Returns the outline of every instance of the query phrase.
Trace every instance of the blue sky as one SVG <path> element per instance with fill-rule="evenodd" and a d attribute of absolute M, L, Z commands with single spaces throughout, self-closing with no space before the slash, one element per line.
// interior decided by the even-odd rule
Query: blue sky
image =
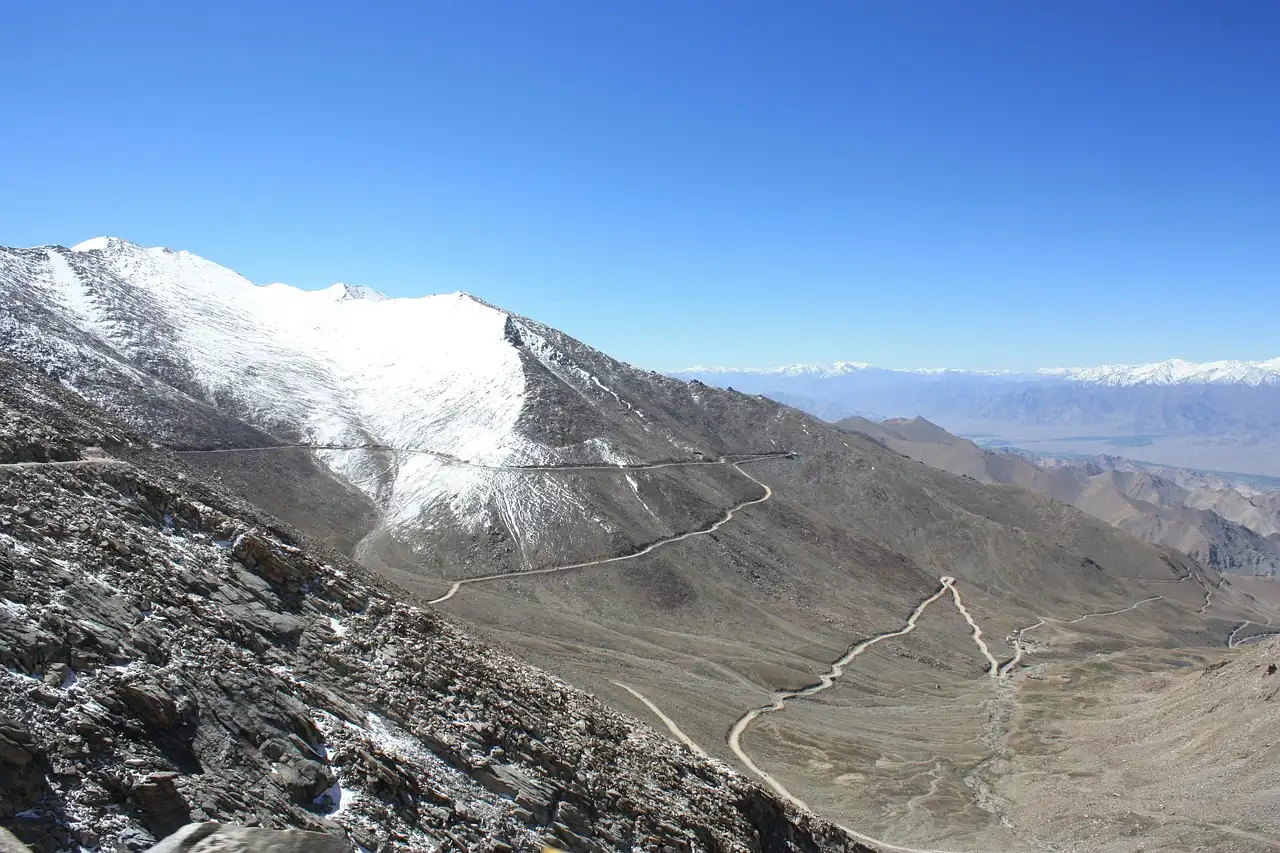
<path fill-rule="evenodd" d="M 192 250 L 262 282 L 281 280 L 312 289 L 343 279 L 402 296 L 461 289 L 558 327 L 614 355 L 655 370 L 706 362 L 746 366 L 846 358 L 891 366 L 1027 367 L 1124 361 L 1277 357 L 1280 289 L 1280 5 L 1268 0 L 1187 3 L 1178 0 L 723 2 L 705 0 L 356 3 L 137 3 L 12 3 L 0 33 L 0 245 L 71 244 L 98 234 Z"/>

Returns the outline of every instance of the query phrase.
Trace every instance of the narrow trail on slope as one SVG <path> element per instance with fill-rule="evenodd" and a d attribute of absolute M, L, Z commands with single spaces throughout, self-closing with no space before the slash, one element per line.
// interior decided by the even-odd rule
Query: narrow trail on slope
<path fill-rule="evenodd" d="M 790 458 L 795 451 L 726 453 L 712 459 L 669 460 L 649 463 L 609 464 L 495 465 L 465 460 L 445 453 L 417 448 L 400 448 L 383 445 L 363 445 L 353 446 L 310 444 L 288 444 L 258 447 L 206 449 L 169 449 L 177 455 L 207 455 L 268 452 L 298 449 L 332 451 L 364 451 L 401 453 L 432 456 L 447 464 L 484 470 L 518 472 L 639 471 L 679 467 L 735 465 L 739 463 L 778 458 Z"/>
<path fill-rule="evenodd" d="M 73 469 L 77 468 L 98 467 L 131 466 L 130 462 L 112 458 L 100 458 L 96 459 L 90 459 L 59 461 L 39 461 L 8 463 L 0 463 L 0 469 L 7 470 L 31 470 L 43 467 L 48 468 L 68 468 Z"/>
<path fill-rule="evenodd" d="M 1197 615 L 1205 615 L 1211 604 L 1214 590 L 1213 586 L 1205 581 L 1206 580 L 1196 574 L 1195 579 L 1202 587 L 1205 593 L 1205 599 L 1203 604 L 1197 612 Z"/>
<path fill-rule="evenodd" d="M 1164 599 L 1163 595 L 1155 595 L 1135 602 L 1123 608 L 1107 611 L 1093 612 L 1068 620 L 1063 620 L 1050 617 L 1043 617 L 1042 621 L 1057 624 L 1069 625 L 1078 623 L 1089 619 L 1116 615 L 1134 610 L 1143 604 Z"/>
<path fill-rule="evenodd" d="M 781 782 L 757 765 L 742 746 L 741 739 L 752 723 L 761 716 L 783 710 L 790 700 L 814 695 L 830 688 L 843 673 L 846 666 L 874 645 L 886 640 L 907 635 L 915 630 L 918 620 L 928 607 L 951 591 L 957 607 L 973 629 L 973 638 L 990 662 L 990 676 L 997 677 L 998 665 L 982 640 L 980 629 L 972 619 L 955 591 L 955 577 L 942 576 L 939 587 L 932 595 L 920 602 L 901 628 L 875 635 L 858 643 L 831 665 L 816 684 L 798 690 L 778 691 L 774 693 L 770 704 L 750 709 L 737 720 L 730 729 L 727 740 L 728 746 L 741 763 L 764 782 L 781 798 L 803 810 L 814 813 L 806 803 L 788 790 Z M 853 840 L 895 853 L 953 853 L 953 851 L 897 845 L 859 832 L 841 824 L 834 824 Z"/>
<path fill-rule="evenodd" d="M 1117 615 L 1134 610 L 1144 604 L 1164 599 L 1163 595 L 1156 595 L 1135 602 L 1126 607 L 1108 611 L 1093 612 L 1068 620 L 1059 619 L 1051 617 L 1038 617 L 1036 622 L 1018 629 L 1006 638 L 1014 650 L 1013 658 L 1001 665 L 998 670 L 1000 677 L 1006 677 L 1017 664 L 1021 662 L 1027 651 L 1024 640 L 1024 635 L 1047 624 L 1070 625 L 1090 619 Z"/>
<path fill-rule="evenodd" d="M 1249 621 L 1245 621 L 1234 629 L 1228 639 L 1227 644 L 1228 648 L 1236 648 L 1244 644 L 1264 637 L 1280 635 L 1280 631 L 1261 631 L 1243 638 L 1238 638 L 1239 633 L 1251 625 L 1262 628 L 1269 628 L 1274 627 L 1270 623 L 1264 624 Z"/>
<path fill-rule="evenodd" d="M 972 637 L 989 664 L 988 676 L 995 678 L 1000 676 L 1000 665 L 996 658 L 992 655 L 986 643 L 983 639 L 981 629 L 964 606 L 958 588 L 953 581 L 950 587 L 956 608 L 972 628 Z"/>
<path fill-rule="evenodd" d="M 653 714 L 659 718 L 674 737 L 696 755 L 705 758 L 709 758 L 708 754 L 680 729 L 676 723 L 652 702 L 637 690 L 624 683 L 614 680 L 612 683 L 628 692 L 645 705 Z"/>
<path fill-rule="evenodd" d="M 1064 620 L 1051 617 L 1038 617 L 1035 623 L 1018 629 L 1006 638 L 1014 649 L 1014 657 L 999 667 L 999 672 L 1002 677 L 1007 675 L 1018 662 L 1025 656 L 1026 650 L 1023 640 L 1026 633 L 1050 623 L 1062 625 L 1076 624 L 1087 619 L 1117 615 L 1134 610 L 1144 604 L 1160 600 L 1170 600 L 1161 595 L 1155 595 L 1135 602 L 1126 607 L 1113 610 L 1088 613 L 1070 620 Z M 1189 571 L 1186 575 L 1172 580 L 1132 579 L 1145 583 L 1166 584 L 1180 584 L 1190 580 L 1196 581 L 1205 591 L 1205 600 L 1203 605 L 1196 611 L 1196 615 L 1204 615 L 1211 604 L 1214 587 L 1194 571 Z M 1232 647 L 1237 634 L 1248 625 L 1257 623 L 1245 622 L 1236 628 L 1228 638 L 1228 648 Z M 1227 582 L 1224 577 L 1215 588 L 1220 589 Z"/>
<path fill-rule="evenodd" d="M 954 580 L 950 578 L 943 578 L 940 587 L 931 595 L 919 603 L 901 628 L 875 635 L 855 645 L 833 663 L 816 684 L 795 691 L 778 691 L 774 693 L 770 704 L 750 709 L 737 720 L 730 729 L 727 740 L 729 748 L 744 765 L 784 799 L 805 810 L 812 812 L 808 805 L 793 794 L 775 778 L 757 765 L 741 746 L 741 738 L 751 724 L 762 715 L 783 710 L 787 702 L 795 698 L 814 695 L 831 687 L 849 663 L 879 642 L 908 634 L 915 630 L 917 621 L 927 607 L 947 593 Z"/>
<path fill-rule="evenodd" d="M 430 605 L 440 604 L 453 598 L 463 586 L 511 578 L 554 573 L 632 560 L 646 555 L 664 546 L 695 537 L 713 533 L 734 518 L 737 512 L 752 505 L 761 504 L 771 499 L 773 492 L 769 486 L 739 467 L 748 462 L 779 458 L 773 455 L 754 459 L 728 463 L 732 468 L 762 488 L 765 492 L 761 497 L 740 502 L 728 510 L 722 518 L 705 528 L 688 532 L 654 542 L 633 553 L 564 565 L 536 569 L 511 571 L 454 581 L 446 593 L 439 597 L 428 601 Z"/>

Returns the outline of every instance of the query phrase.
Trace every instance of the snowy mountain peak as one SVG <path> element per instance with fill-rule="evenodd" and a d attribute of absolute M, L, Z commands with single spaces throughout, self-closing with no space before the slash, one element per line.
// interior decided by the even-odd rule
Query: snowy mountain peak
<path fill-rule="evenodd" d="M 56 246 L 0 250 L 0 352 L 34 365 L 176 447 L 266 442 L 258 428 L 290 443 L 315 444 L 318 458 L 336 475 L 378 503 L 387 526 L 449 516 L 467 530 L 482 530 L 498 513 L 530 543 L 548 501 L 563 510 L 578 499 L 519 474 L 503 475 L 502 467 L 566 463 L 615 465 L 694 452 L 684 424 L 663 411 L 647 412 L 632 402 L 633 388 L 647 389 L 656 381 L 556 331 L 462 292 L 392 299 L 366 286 L 341 283 L 310 291 L 279 282 L 263 285 L 191 252 L 142 247 L 116 238 L 94 238 L 71 250 Z"/>
<path fill-rule="evenodd" d="M 1179 359 L 1136 365 L 1106 365 L 1084 368 L 1051 368 L 1038 371 L 1043 374 L 1076 381 L 1118 386 L 1139 385 L 1209 384 L 1261 385 L 1280 384 L 1280 358 L 1263 361 L 1227 360 L 1203 363 L 1194 363 Z"/>
<path fill-rule="evenodd" d="M 330 296 L 338 301 L 344 301 L 357 300 L 369 302 L 382 302 L 389 299 L 386 295 L 365 285 L 353 285 L 339 282 L 321 292 Z"/>
<path fill-rule="evenodd" d="M 99 251 L 131 245 L 120 238 L 101 236 L 86 240 L 71 247 L 71 251 L 76 252 L 86 252 Z"/>
<path fill-rule="evenodd" d="M 453 292 L 450 296 L 459 300 L 474 303 L 485 308 L 505 314 L 505 310 L 489 302 L 466 291 L 459 290 Z"/>
<path fill-rule="evenodd" d="M 737 374 L 795 376 L 807 375 L 825 377 L 833 377 L 873 368 L 870 364 L 858 362 L 839 361 L 828 364 L 800 363 L 768 368 L 742 368 L 719 366 L 695 366 L 676 371 L 674 375 L 695 374 Z"/>

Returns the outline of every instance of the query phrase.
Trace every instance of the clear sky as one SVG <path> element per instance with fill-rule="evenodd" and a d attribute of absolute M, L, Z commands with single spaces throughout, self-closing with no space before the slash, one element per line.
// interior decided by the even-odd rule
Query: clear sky
<path fill-rule="evenodd" d="M 461 289 L 558 327 L 616 356 L 656 370 L 706 363 L 752 366 L 845 359 L 891 366 L 1027 367 L 1165 359 L 1270 358 L 1280 355 L 1280 10 L 1275 0 L 1008 0 L 838 0 L 817 2 L 558 0 L 377 3 L 95 2 L 8 3 L 0 36 L 0 245 L 72 244 L 96 234 L 191 250 L 262 282 L 283 281 L 314 289 L 342 279 L 402 296 Z"/>

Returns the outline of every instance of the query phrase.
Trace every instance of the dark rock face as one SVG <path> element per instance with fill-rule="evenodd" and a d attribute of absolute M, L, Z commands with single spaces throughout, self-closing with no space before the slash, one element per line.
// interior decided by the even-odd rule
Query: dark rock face
<path fill-rule="evenodd" d="M 704 760 L 564 683 L 472 639 L 349 562 L 317 549 L 273 520 L 192 477 L 54 384 L 3 365 L 13 379 L 0 393 L 0 446 L 25 447 L 34 459 L 75 456 L 65 464 L 0 464 L 0 820 L 38 853 L 80 846 L 108 851 L 143 851 L 191 821 L 325 833 L 328 847 L 301 836 L 273 836 L 270 842 L 226 828 L 157 849 L 345 849 L 353 843 L 370 850 L 536 850 L 543 842 L 571 850 L 861 850 L 833 827 L 791 810 L 718 762 Z M 46 442 L 47 434 L 90 437 L 118 458 L 84 458 L 82 446 Z M 19 388 L 39 388 L 46 411 L 32 411 Z"/>

